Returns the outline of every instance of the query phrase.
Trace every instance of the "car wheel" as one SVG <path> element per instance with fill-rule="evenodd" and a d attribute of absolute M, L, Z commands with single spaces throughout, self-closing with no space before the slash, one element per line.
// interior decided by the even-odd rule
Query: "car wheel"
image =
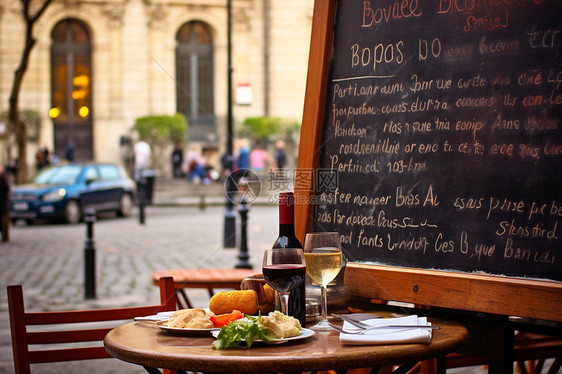
<path fill-rule="evenodd" d="M 79 222 L 81 218 L 81 208 L 79 202 L 75 200 L 69 200 L 65 208 L 65 221 L 71 224 L 75 224 Z"/>
<path fill-rule="evenodd" d="M 124 193 L 121 197 L 119 206 L 118 215 L 123 217 L 127 217 L 131 215 L 133 207 L 133 202 L 130 194 L 126 193 Z"/>

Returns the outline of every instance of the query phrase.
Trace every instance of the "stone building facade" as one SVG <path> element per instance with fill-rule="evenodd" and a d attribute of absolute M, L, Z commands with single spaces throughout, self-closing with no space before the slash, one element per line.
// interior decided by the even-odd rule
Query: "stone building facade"
<path fill-rule="evenodd" d="M 45 146 L 63 159 L 65 143 L 72 139 L 80 156 L 100 161 L 123 162 L 123 147 L 130 135 L 130 129 L 138 116 L 186 113 L 189 124 L 187 140 L 220 155 L 225 149 L 227 125 L 228 31 L 227 0 L 55 0 L 37 23 L 33 33 L 37 42 L 32 52 L 20 96 L 20 109 L 37 111 L 40 125 L 29 142 L 28 161 L 33 167 L 35 150 Z M 233 114 L 235 128 L 247 117 L 268 115 L 301 121 L 311 28 L 313 0 L 231 0 L 231 50 Z M 14 71 L 19 62 L 24 41 L 24 25 L 21 19 L 21 0 L 0 0 L 0 112 L 7 112 Z M 0 125 L 0 162 L 6 163 L 15 156 L 15 148 L 8 145 L 5 127 Z"/>

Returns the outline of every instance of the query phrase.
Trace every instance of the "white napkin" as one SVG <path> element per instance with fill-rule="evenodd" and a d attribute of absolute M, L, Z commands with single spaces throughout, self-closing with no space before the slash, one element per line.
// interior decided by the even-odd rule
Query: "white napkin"
<path fill-rule="evenodd" d="M 344 344 L 355 345 L 380 344 L 396 344 L 419 343 L 430 343 L 432 336 L 432 330 L 421 328 L 386 328 L 382 327 L 367 331 L 363 334 L 352 334 L 340 333 L 340 342 Z M 373 326 L 404 325 L 432 325 L 428 322 L 426 317 L 419 317 L 415 315 L 410 316 L 394 318 L 381 318 L 365 320 L 361 322 Z M 346 331 L 361 331 L 361 329 L 352 325 L 348 322 L 344 322 L 343 326 Z"/>

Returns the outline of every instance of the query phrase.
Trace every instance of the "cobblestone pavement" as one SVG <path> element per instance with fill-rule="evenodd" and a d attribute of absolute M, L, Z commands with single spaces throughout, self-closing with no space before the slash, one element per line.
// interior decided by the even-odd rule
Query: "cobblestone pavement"
<path fill-rule="evenodd" d="M 225 207 L 209 206 L 203 210 L 196 206 L 181 205 L 173 207 L 147 206 L 145 225 L 140 225 L 137 216 L 126 218 L 102 218 L 94 225 L 94 237 L 96 253 L 97 299 L 84 301 L 83 259 L 86 230 L 85 224 L 72 225 L 56 224 L 19 225 L 12 227 L 10 244 L 0 244 L 0 373 L 13 373 L 13 369 L 7 305 L 6 286 L 10 284 L 23 284 L 26 307 L 31 310 L 53 310 L 114 307 L 153 304 L 159 301 L 158 289 L 151 282 L 151 273 L 157 270 L 177 268 L 218 267 L 234 267 L 238 260 L 238 249 L 224 249 L 222 243 Z M 271 245 L 277 234 L 277 208 L 272 205 L 251 207 L 249 217 L 248 240 L 250 260 L 256 270 L 260 268 L 263 248 Z M 142 368 L 111 359 L 74 363 L 32 365 L 32 373 L 51 373 L 61 368 L 63 372 L 110 373 L 145 373 Z M 198 306 L 207 307 L 208 297 L 206 291 L 190 291 L 190 296 Z"/>

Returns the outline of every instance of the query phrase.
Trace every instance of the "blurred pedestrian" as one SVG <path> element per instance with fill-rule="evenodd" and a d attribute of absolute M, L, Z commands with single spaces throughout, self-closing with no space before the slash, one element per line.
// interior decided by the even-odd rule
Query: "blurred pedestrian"
<path fill-rule="evenodd" d="M 12 174 L 11 175 L 14 180 L 17 176 L 18 171 L 19 167 L 19 159 L 15 158 L 17 159 L 13 159 L 5 169 L 5 171 L 8 175 Z"/>
<path fill-rule="evenodd" d="M 177 141 L 171 156 L 173 176 L 175 178 L 182 178 L 184 175 L 182 169 L 184 158 L 183 149 L 183 145 L 181 141 Z"/>
<path fill-rule="evenodd" d="M 10 185 L 8 179 L 7 174 L 4 170 L 4 166 L 0 164 L 0 230 L 2 237 L 2 242 L 9 242 L 10 216 L 9 195 L 10 189 Z"/>
<path fill-rule="evenodd" d="M 268 157 L 267 153 L 260 144 L 256 144 L 256 146 L 252 151 L 250 154 L 250 162 L 253 170 L 258 171 L 258 172 L 264 170 L 268 161 Z"/>
<path fill-rule="evenodd" d="M 71 138 L 67 143 L 65 149 L 65 157 L 69 162 L 73 162 L 74 161 L 74 157 L 75 145 L 73 140 Z"/>
<path fill-rule="evenodd" d="M 38 172 L 46 166 L 47 166 L 47 162 L 45 158 L 45 154 L 43 150 L 38 150 L 35 155 L 35 161 L 37 172 Z"/>
<path fill-rule="evenodd" d="M 234 166 L 234 157 L 232 154 L 224 153 L 222 157 L 221 158 L 221 167 L 222 167 L 220 179 L 224 179 L 228 178 L 231 173 Z"/>
<path fill-rule="evenodd" d="M 207 184 L 205 168 L 206 161 L 201 155 L 197 146 L 195 145 L 191 145 L 188 150 L 186 154 L 186 162 L 187 178 L 189 182 L 198 183 L 202 183 Z"/>
<path fill-rule="evenodd" d="M 42 151 L 44 155 L 45 165 L 46 166 L 52 165 L 51 164 L 51 154 L 47 146 L 44 146 Z"/>
<path fill-rule="evenodd" d="M 237 160 L 237 168 L 243 171 L 247 170 L 250 166 L 249 153 L 248 148 L 244 145 L 242 145 L 239 152 Z"/>
<path fill-rule="evenodd" d="M 286 164 L 285 142 L 281 140 L 278 140 L 275 145 L 276 147 L 275 159 L 277 168 L 280 170 L 284 168 Z"/>
<path fill-rule="evenodd" d="M 140 181 L 141 175 L 141 171 L 149 168 L 152 156 L 152 152 L 151 148 L 149 144 L 143 140 L 139 140 L 139 141 L 135 143 L 134 147 L 135 169 L 135 179 Z"/>

